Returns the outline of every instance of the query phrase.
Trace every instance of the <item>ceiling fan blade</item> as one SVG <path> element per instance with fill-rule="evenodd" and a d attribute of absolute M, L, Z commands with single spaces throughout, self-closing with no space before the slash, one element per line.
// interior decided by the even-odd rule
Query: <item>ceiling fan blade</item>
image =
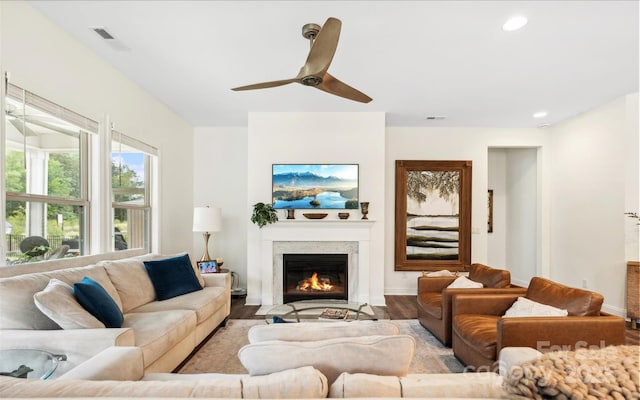
<path fill-rule="evenodd" d="M 337 47 L 341 29 L 341 20 L 334 18 L 328 18 L 315 39 L 311 48 L 304 66 L 305 75 L 314 75 L 321 76 L 327 71 L 335 53 Z"/>
<path fill-rule="evenodd" d="M 293 78 L 291 79 L 281 80 L 254 84 L 233 88 L 230 90 L 237 91 L 250 90 L 259 89 L 270 88 L 284 85 L 295 82 L 299 80 L 298 78 Z"/>
<path fill-rule="evenodd" d="M 323 77 L 322 83 L 315 87 L 326 92 L 342 97 L 352 100 L 364 103 L 369 103 L 372 99 L 372 98 L 352 87 L 344 83 L 327 73 Z"/>

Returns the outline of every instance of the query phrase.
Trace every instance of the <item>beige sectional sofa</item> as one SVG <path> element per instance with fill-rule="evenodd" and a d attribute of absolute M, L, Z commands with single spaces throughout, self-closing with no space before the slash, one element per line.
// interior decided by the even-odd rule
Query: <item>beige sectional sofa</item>
<path fill-rule="evenodd" d="M 18 269 L 13 269 L 15 274 L 0 279 L 0 348 L 30 348 L 65 354 L 67 358 L 56 372 L 54 379 L 110 346 L 135 346 L 141 348 L 143 365 L 146 372 L 169 372 L 176 368 L 216 327 L 225 322 L 230 312 L 230 277 L 227 273 L 202 275 L 195 273 L 203 289 L 162 301 L 156 301 L 154 289 L 142 261 L 165 258 L 166 256 L 147 254 L 121 259 L 100 260 L 95 257 L 86 259 L 96 263 L 84 266 L 77 266 L 82 260 L 73 260 L 74 267 L 66 268 L 64 263 L 55 263 L 54 267 L 44 263 L 41 272 L 36 271 L 38 266 L 30 265 L 22 275 Z M 121 328 L 63 329 L 39 309 L 34 302 L 34 294 L 43 291 L 53 278 L 71 285 L 87 276 L 99 283 L 116 303 L 124 315 L 124 321 Z"/>
<path fill-rule="evenodd" d="M 359 373 L 355 374 L 342 373 L 332 385 L 320 370 L 312 366 L 294 368 L 259 376 L 243 375 L 228 375 L 211 373 L 197 374 L 144 373 L 142 351 L 135 347 L 114 347 L 109 348 L 53 381 L 27 380 L 0 376 L 0 398 L 17 397 L 44 398 L 92 398 L 96 397 L 147 398 L 169 397 L 174 398 L 289 398 L 293 399 L 324 398 L 400 398 L 404 397 L 425 398 L 507 398 L 502 386 L 502 377 L 492 373 L 448 374 L 415 374 L 402 377 Z"/>

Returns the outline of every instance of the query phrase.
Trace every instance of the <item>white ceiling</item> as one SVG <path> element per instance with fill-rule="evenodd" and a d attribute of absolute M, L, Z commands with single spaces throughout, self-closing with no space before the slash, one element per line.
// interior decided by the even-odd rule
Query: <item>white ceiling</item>
<path fill-rule="evenodd" d="M 47 1 L 29 2 L 71 34 L 194 126 L 246 126 L 248 112 L 303 112 L 311 111 L 344 112 L 385 111 L 388 126 L 534 127 L 558 122 L 639 89 L 639 1 Z M 322 25 L 329 16 L 342 20 L 341 37 L 329 73 L 374 98 L 366 105 L 331 95 L 316 89 L 296 84 L 261 90 L 233 92 L 230 87 L 294 77 L 306 59 L 310 44 L 301 34 L 302 25 L 312 22 Z M 525 15 L 530 23 L 517 32 L 503 32 L 501 26 L 511 15 Z M 114 43 L 105 42 L 89 27 L 104 26 L 116 39 Z M 545 109 L 549 116 L 539 119 L 532 118 L 533 113 Z M 428 116 L 447 116 L 444 121 L 425 121 Z"/>

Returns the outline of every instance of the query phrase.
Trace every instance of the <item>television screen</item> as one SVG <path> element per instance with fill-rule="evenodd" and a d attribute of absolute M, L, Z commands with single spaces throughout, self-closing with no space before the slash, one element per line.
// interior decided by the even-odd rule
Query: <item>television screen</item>
<path fill-rule="evenodd" d="M 272 203 L 275 209 L 358 209 L 358 164 L 273 164 L 272 179 Z"/>

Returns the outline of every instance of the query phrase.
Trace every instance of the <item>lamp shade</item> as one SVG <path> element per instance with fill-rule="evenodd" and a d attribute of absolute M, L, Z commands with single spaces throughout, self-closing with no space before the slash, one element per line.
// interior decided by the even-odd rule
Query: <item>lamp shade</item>
<path fill-rule="evenodd" d="M 193 215 L 193 232 L 216 232 L 221 230 L 222 221 L 220 208 L 200 207 L 195 207 Z"/>

